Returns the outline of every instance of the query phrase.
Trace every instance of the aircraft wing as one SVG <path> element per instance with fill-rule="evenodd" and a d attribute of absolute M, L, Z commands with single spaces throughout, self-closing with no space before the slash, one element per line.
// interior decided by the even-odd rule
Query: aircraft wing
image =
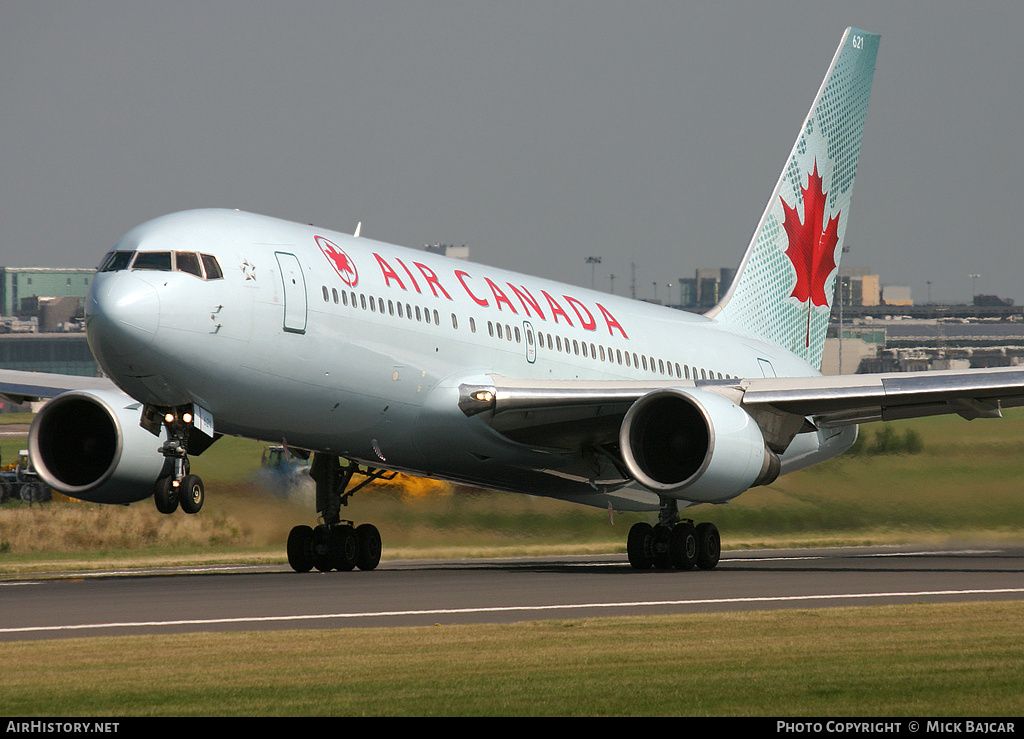
<path fill-rule="evenodd" d="M 771 447 L 784 449 L 797 433 L 879 420 L 891 420 L 954 413 L 968 419 L 1001 416 L 1000 408 L 1024 405 L 1024 368 L 1007 368 L 857 375 L 686 381 L 666 379 L 648 383 L 595 381 L 591 382 L 522 380 L 493 376 L 493 385 L 461 385 L 460 407 L 468 416 L 478 416 L 508 438 L 537 448 L 571 450 L 617 443 L 620 424 L 633 402 L 649 392 L 666 388 L 694 389 L 723 396 L 740 406 L 757 421 Z"/>
<path fill-rule="evenodd" d="M 0 395 L 16 403 L 52 398 L 61 393 L 70 390 L 118 390 L 113 382 L 107 378 L 56 374 L 0 369 Z"/>

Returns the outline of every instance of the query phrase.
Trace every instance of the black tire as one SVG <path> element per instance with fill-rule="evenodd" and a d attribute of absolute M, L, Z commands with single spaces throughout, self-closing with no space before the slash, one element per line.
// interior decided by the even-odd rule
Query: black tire
<path fill-rule="evenodd" d="M 663 570 L 670 569 L 674 567 L 670 551 L 670 543 L 672 528 L 666 525 L 659 524 L 653 527 L 653 564 L 654 568 Z"/>
<path fill-rule="evenodd" d="M 328 572 L 334 569 L 335 565 L 334 559 L 331 548 L 331 536 L 330 529 L 325 525 L 319 525 L 313 529 L 311 540 L 312 566 L 322 572 Z"/>
<path fill-rule="evenodd" d="M 178 488 L 173 486 L 173 479 L 168 476 L 157 480 L 154 487 L 154 500 L 157 510 L 161 513 L 166 514 L 170 514 L 177 510 L 179 503 Z"/>
<path fill-rule="evenodd" d="M 370 523 L 359 525 L 355 530 L 357 541 L 357 554 L 356 565 L 360 570 L 367 571 L 374 570 L 380 562 L 382 551 L 382 542 L 378 529 Z"/>
<path fill-rule="evenodd" d="M 719 531 L 715 525 L 710 523 L 702 523 L 697 526 L 696 531 L 698 548 L 697 567 L 703 570 L 710 570 L 715 568 L 719 562 L 721 553 L 721 547 Z"/>
<path fill-rule="evenodd" d="M 329 556 L 334 569 L 341 571 L 351 571 L 356 567 L 358 552 L 356 532 L 350 525 L 333 526 L 328 533 Z"/>
<path fill-rule="evenodd" d="M 178 493 L 178 497 L 180 505 L 183 511 L 188 514 L 193 514 L 198 513 L 201 509 L 205 500 L 205 491 L 204 486 L 200 477 L 193 474 L 189 474 L 184 477 L 179 486 Z"/>
<path fill-rule="evenodd" d="M 652 525 L 645 523 L 637 523 L 632 526 L 629 532 L 627 540 L 627 552 L 629 563 L 633 569 L 642 570 L 650 569 L 654 563 L 654 531 Z"/>
<path fill-rule="evenodd" d="M 26 482 L 21 485 L 19 496 L 22 501 L 30 503 L 43 502 L 43 484 L 35 482 Z"/>
<path fill-rule="evenodd" d="M 294 527 L 290 532 L 287 541 L 287 554 L 289 564 L 295 572 L 309 572 L 313 566 L 313 549 L 312 545 L 313 531 L 309 526 L 302 525 Z"/>
<path fill-rule="evenodd" d="M 673 527 L 669 536 L 669 555 L 674 568 L 685 571 L 693 569 L 697 563 L 699 550 L 696 531 L 692 524 L 686 522 L 682 522 Z"/>

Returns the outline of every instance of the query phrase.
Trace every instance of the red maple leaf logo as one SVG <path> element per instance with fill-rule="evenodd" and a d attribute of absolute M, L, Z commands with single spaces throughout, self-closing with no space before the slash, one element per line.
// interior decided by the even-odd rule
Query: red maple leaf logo
<path fill-rule="evenodd" d="M 795 268 L 797 279 L 791 295 L 801 302 L 809 302 L 816 306 L 829 306 L 829 299 L 825 292 L 825 284 L 828 277 L 837 267 L 835 260 L 835 249 L 838 242 L 838 213 L 823 226 L 827 196 L 822 187 L 822 178 L 818 173 L 815 159 L 813 172 L 808 174 L 808 188 L 801 188 L 804 202 L 804 219 L 801 224 L 797 211 L 780 198 L 785 214 L 784 227 L 789 239 L 789 245 L 785 252 Z"/>
<path fill-rule="evenodd" d="M 358 282 L 358 273 L 354 264 L 345 251 L 332 242 L 321 236 L 315 236 L 315 240 L 322 251 L 334 268 L 343 282 L 350 287 L 355 287 Z"/>

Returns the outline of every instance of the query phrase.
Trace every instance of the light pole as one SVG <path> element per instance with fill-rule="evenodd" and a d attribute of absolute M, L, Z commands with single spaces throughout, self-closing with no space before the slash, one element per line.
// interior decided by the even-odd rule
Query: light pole
<path fill-rule="evenodd" d="M 594 289 L 594 274 L 595 266 L 601 263 L 601 257 L 593 256 L 588 256 L 585 260 L 587 264 L 591 264 L 591 288 Z"/>
<path fill-rule="evenodd" d="M 976 288 L 976 280 L 982 275 L 978 274 L 970 274 L 969 276 L 972 280 L 972 291 L 971 298 L 968 304 L 973 304 L 975 297 L 977 293 Z"/>

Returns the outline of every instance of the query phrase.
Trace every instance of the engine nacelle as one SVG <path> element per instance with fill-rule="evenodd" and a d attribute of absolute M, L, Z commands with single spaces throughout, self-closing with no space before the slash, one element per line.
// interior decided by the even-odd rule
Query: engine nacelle
<path fill-rule="evenodd" d="M 771 483 L 779 475 L 780 459 L 766 445 L 757 423 L 741 408 L 722 396 L 698 389 L 682 388 L 666 388 L 653 391 L 636 400 L 624 417 L 619 434 L 620 447 L 628 470 L 639 483 L 657 494 L 697 502 L 725 502 L 751 487 Z"/>
<path fill-rule="evenodd" d="M 30 430 L 29 443 L 30 455 L 37 473 L 51 488 L 71 497 L 92 502 L 112 504 L 127 504 L 153 496 L 155 482 L 161 475 L 167 461 L 159 449 L 165 437 L 164 431 L 159 438 L 139 426 L 141 404 L 115 391 L 68 391 L 52 399 L 38 412 Z"/>

